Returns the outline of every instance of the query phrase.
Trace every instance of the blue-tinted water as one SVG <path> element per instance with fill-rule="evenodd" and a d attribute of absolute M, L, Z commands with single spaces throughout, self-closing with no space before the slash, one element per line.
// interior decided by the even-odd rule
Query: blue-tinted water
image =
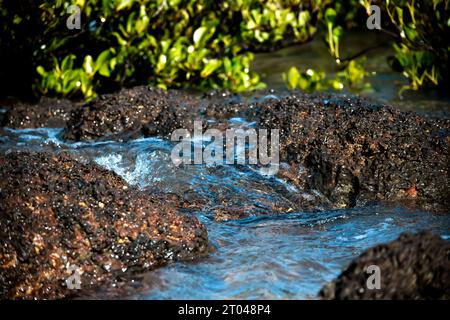
<path fill-rule="evenodd" d="M 219 223 L 212 221 L 204 215 L 198 214 L 208 229 L 210 240 L 218 250 L 207 259 L 197 263 L 179 263 L 151 272 L 145 279 L 154 286 L 147 292 L 134 298 L 157 299 L 314 299 L 322 286 L 340 273 L 341 269 L 364 250 L 376 244 L 395 239 L 401 232 L 428 229 L 449 237 L 449 219 L 418 212 L 408 212 L 397 209 L 374 208 L 343 210 L 313 214 L 291 214 L 284 216 L 246 219 L 242 221 Z"/>
<path fill-rule="evenodd" d="M 293 212 L 282 215 L 271 215 L 266 204 L 274 201 L 289 203 L 289 194 L 303 192 L 283 180 L 264 177 L 251 167 L 233 165 L 214 167 L 199 165 L 175 167 L 170 160 L 171 143 L 157 138 L 138 139 L 129 142 L 67 143 L 58 139 L 61 129 L 28 129 L 24 130 L 7 130 L 7 134 L 1 138 L 0 152 L 29 149 L 54 152 L 67 151 L 82 161 L 93 160 L 102 166 L 119 174 L 130 183 L 150 192 L 157 190 L 177 193 L 181 195 L 192 194 L 209 200 L 208 204 L 202 212 L 184 212 L 196 215 L 207 227 L 210 241 L 216 249 L 208 258 L 195 262 L 173 264 L 148 273 L 138 278 L 145 290 L 121 292 L 121 298 L 144 299 L 284 299 L 297 298 L 314 299 L 322 286 L 338 275 L 347 264 L 364 250 L 374 245 L 393 240 L 404 231 L 432 230 L 446 239 L 450 239 L 450 217 L 397 208 L 379 207 L 381 206 L 311 213 Z M 212 217 L 215 206 L 246 206 L 254 216 L 237 221 L 217 222 Z M 304 194 L 311 197 L 322 196 L 316 192 Z"/>

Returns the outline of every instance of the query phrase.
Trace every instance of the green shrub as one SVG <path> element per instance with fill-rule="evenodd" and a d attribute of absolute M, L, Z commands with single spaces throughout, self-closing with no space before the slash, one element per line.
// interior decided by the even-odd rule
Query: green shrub
<path fill-rule="evenodd" d="M 398 35 L 398 39 L 394 45 L 396 53 L 390 62 L 394 69 L 402 72 L 410 81 L 410 85 L 404 88 L 416 90 L 424 86 L 436 86 L 440 84 L 447 85 L 450 79 L 450 67 L 449 63 L 450 53 L 450 0 L 386 0 L 386 12 L 390 19 L 397 29 Z"/>
<path fill-rule="evenodd" d="M 316 31 L 317 16 L 322 0 L 301 1 L 297 0 L 242 0 L 224 1 L 202 0 L 90 0 L 63 1 L 37 0 L 0 0 L 2 11 L 2 31 L 9 32 L 9 38 L 0 43 L 2 47 L 8 46 L 7 41 L 15 42 L 15 46 L 10 46 L 9 60 L 18 56 L 31 62 L 27 68 L 36 93 L 90 99 L 98 93 L 138 84 L 152 84 L 163 88 L 174 87 L 223 88 L 239 91 L 255 89 L 263 87 L 259 76 L 249 69 L 253 55 L 249 50 L 276 46 L 289 39 L 300 42 L 310 39 Z M 81 8 L 82 30 L 70 30 L 66 27 L 67 9 L 73 3 Z M 10 78 L 17 70 L 11 69 L 5 76 Z"/>
<path fill-rule="evenodd" d="M 335 2 L 325 9 L 322 21 L 325 42 L 327 43 L 330 53 L 341 70 L 336 77 L 330 79 L 323 71 L 315 71 L 308 68 L 309 75 L 305 72 L 301 73 L 295 68 L 291 68 L 287 74 L 282 74 L 288 88 L 297 87 L 304 90 L 339 89 L 346 88 L 359 91 L 368 89 L 368 84 L 363 81 L 368 74 L 364 67 L 365 56 L 358 60 L 344 60 L 342 67 L 341 63 L 340 46 L 342 39 L 345 35 L 344 29 L 361 25 L 365 26 L 366 15 L 371 14 L 370 7 L 373 3 L 378 5 L 382 11 L 382 31 L 392 36 L 392 43 L 395 53 L 389 60 L 390 65 L 410 80 L 409 85 L 402 87 L 400 93 L 407 89 L 416 90 L 429 87 L 448 87 L 450 80 L 450 68 L 449 64 L 450 50 L 450 0 L 444 0 L 347 0 Z M 366 12 L 365 18 L 356 19 L 361 10 Z"/>
<path fill-rule="evenodd" d="M 330 90 L 341 90 L 345 88 L 351 91 L 358 92 L 367 90 L 371 90 L 370 84 L 365 81 L 368 74 L 365 68 L 366 57 L 361 57 L 363 58 L 351 60 L 343 64 L 344 68 L 333 77 L 327 76 L 325 72 L 311 69 L 301 72 L 294 66 L 290 68 L 288 72 L 282 74 L 282 78 L 289 89 L 299 89 L 307 92 Z"/>
<path fill-rule="evenodd" d="M 342 70 L 334 79 L 329 79 L 323 72 L 311 70 L 308 66 L 299 66 L 306 72 L 290 71 L 284 78 L 292 88 L 291 77 L 298 78 L 295 86 L 306 90 L 339 89 L 344 85 L 353 88 L 367 88 L 363 80 L 367 73 L 360 61 L 345 61 L 340 55 L 340 47 L 347 28 L 358 27 L 365 30 L 365 20 L 371 4 L 380 5 L 383 11 L 383 27 L 395 36 L 393 42 L 396 54 L 390 61 L 391 65 L 411 80 L 408 89 L 417 89 L 427 86 L 443 86 L 449 83 L 450 20 L 449 0 L 228 0 L 221 1 L 207 0 L 0 0 L 0 88 L 5 94 L 22 96 L 31 91 L 36 95 L 44 94 L 75 98 L 91 99 L 100 93 L 116 90 L 124 86 L 149 84 L 165 88 L 222 88 L 236 91 L 253 90 L 264 86 L 259 76 L 251 70 L 252 52 L 275 49 L 291 43 L 301 43 L 309 40 L 320 32 L 328 45 L 332 56 Z M 69 30 L 65 24 L 69 16 L 67 8 L 74 4 L 81 8 L 81 30 Z"/>

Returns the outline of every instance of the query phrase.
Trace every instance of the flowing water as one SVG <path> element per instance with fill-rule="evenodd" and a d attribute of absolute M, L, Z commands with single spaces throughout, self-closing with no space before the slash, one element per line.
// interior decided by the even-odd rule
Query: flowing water
<path fill-rule="evenodd" d="M 405 231 L 431 230 L 445 239 L 450 239 L 450 217 L 392 207 L 373 206 L 362 208 L 326 211 L 315 213 L 293 212 L 281 215 L 252 216 L 238 221 L 217 222 L 213 220 L 212 208 L 199 212 L 186 212 L 182 214 L 194 214 L 206 225 L 210 241 L 215 248 L 208 258 L 195 262 L 175 263 L 138 277 L 141 286 L 146 290 L 129 291 L 119 298 L 144 299 L 282 299 L 297 298 L 314 299 L 322 286 L 338 275 L 347 264 L 364 250 L 377 244 L 393 240 Z M 6 134 L 0 138 L 0 152 L 28 149 L 55 152 L 67 151 L 82 161 L 93 160 L 102 166 L 117 173 L 130 183 L 150 192 L 155 189 L 184 195 L 190 193 L 211 200 L 212 206 L 221 195 L 237 205 L 250 206 L 260 202 L 263 207 L 265 202 L 289 198 L 289 194 L 302 191 L 282 180 L 262 176 L 253 167 L 229 165 L 210 167 L 199 165 L 175 167 L 170 160 L 171 142 L 156 138 L 143 138 L 127 142 L 69 143 L 58 139 L 62 129 L 35 129 L 13 130 L 7 129 Z"/>
<path fill-rule="evenodd" d="M 122 292 L 119 298 L 146 299 L 282 299 L 297 298 L 314 299 L 322 286 L 337 276 L 344 267 L 364 250 L 377 244 L 393 240 L 406 231 L 414 232 L 425 229 L 431 230 L 445 239 L 450 239 L 450 216 L 441 216 L 402 208 L 378 206 L 311 213 L 289 211 L 284 214 L 270 214 L 270 203 L 289 203 L 292 195 L 300 193 L 305 197 L 321 197 L 317 191 L 305 192 L 282 180 L 263 176 L 254 167 L 229 165 L 213 167 L 204 165 L 177 167 L 172 164 L 170 154 L 173 145 L 168 141 L 155 138 L 144 138 L 127 142 L 71 143 L 59 139 L 62 129 L 36 129 L 14 130 L 6 129 L 6 135 L 0 137 L 0 152 L 29 149 L 54 152 L 67 151 L 82 161 L 93 160 L 107 169 L 114 171 L 130 183 L 147 192 L 159 191 L 175 193 L 187 198 L 208 200 L 204 210 L 182 213 L 195 215 L 206 225 L 210 241 L 215 248 L 208 258 L 195 262 L 172 264 L 138 277 L 139 290 Z M 448 118 L 450 106 L 448 97 L 432 93 L 407 93 L 402 101 L 398 96 L 398 89 L 407 82 L 401 75 L 391 71 L 386 63 L 386 58 L 394 52 L 386 45 L 368 53 L 367 68 L 377 74 L 368 78 L 374 90 L 365 94 L 405 109 Z M 336 70 L 323 42 L 318 38 L 307 45 L 290 47 L 273 53 L 255 55 L 254 69 L 263 75 L 263 79 L 271 88 L 285 90 L 280 74 L 293 65 L 304 71 L 305 67 L 323 70 L 332 75 Z M 343 56 L 349 56 L 363 49 L 385 41 L 383 37 L 373 33 L 362 36 L 349 33 L 345 38 L 342 48 Z M 214 222 L 214 209 L 225 205 L 249 208 L 250 218 L 234 221 Z M 230 124 L 243 125 L 243 119 L 230 119 Z M 267 215 L 256 215 L 263 212 Z"/>

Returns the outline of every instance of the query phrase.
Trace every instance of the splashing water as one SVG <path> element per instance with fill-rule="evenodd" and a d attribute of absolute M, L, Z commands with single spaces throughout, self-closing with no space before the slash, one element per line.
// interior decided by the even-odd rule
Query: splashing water
<path fill-rule="evenodd" d="M 308 213 L 301 212 L 278 215 L 253 216 L 235 221 L 215 222 L 211 210 L 226 199 L 228 204 L 246 206 L 268 210 L 267 203 L 282 201 L 288 203 L 290 194 L 302 192 L 283 180 L 264 177 L 248 166 L 227 165 L 215 167 L 200 165 L 174 167 L 170 159 L 171 143 L 157 138 L 145 138 L 126 142 L 70 143 L 58 139 L 62 129 L 36 129 L 14 130 L 8 129 L 0 141 L 0 153 L 12 150 L 34 150 L 54 152 L 67 151 L 82 161 L 93 160 L 106 169 L 114 171 L 130 183 L 150 192 L 155 191 L 172 192 L 184 196 L 191 194 L 210 201 L 203 211 L 190 212 L 185 214 L 194 214 L 206 225 L 211 243 L 217 249 L 207 258 L 197 262 L 175 263 L 141 276 L 139 281 L 146 284 L 147 290 L 135 292 L 128 292 L 124 298 L 144 299 L 265 299 L 316 298 L 318 292 L 323 285 L 337 276 L 350 261 L 366 249 L 377 244 L 393 240 L 406 231 L 414 232 L 425 229 L 431 230 L 446 239 L 450 238 L 450 217 L 404 209 L 379 206 Z"/>

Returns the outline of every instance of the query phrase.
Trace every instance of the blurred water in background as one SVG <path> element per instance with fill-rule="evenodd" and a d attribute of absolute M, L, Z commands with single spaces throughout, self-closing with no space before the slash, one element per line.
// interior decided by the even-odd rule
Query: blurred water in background
<path fill-rule="evenodd" d="M 398 94 L 401 87 L 408 84 L 408 79 L 398 72 L 392 70 L 387 61 L 389 56 L 394 56 L 394 50 L 388 42 L 388 36 L 375 31 L 362 33 L 349 31 L 346 34 L 341 45 L 341 58 L 348 58 L 368 48 L 377 47 L 364 53 L 367 57 L 366 70 L 375 74 L 366 78 L 371 85 L 373 90 L 369 92 L 357 92 L 357 93 L 395 106 L 404 111 L 413 111 L 424 114 L 440 117 L 450 118 L 450 94 L 432 90 L 424 91 L 407 91 L 403 93 L 401 99 Z M 310 42 L 305 44 L 292 46 L 273 52 L 255 54 L 252 69 L 262 75 L 262 80 L 271 88 L 279 90 L 286 90 L 286 86 L 282 79 L 281 74 L 288 71 L 291 66 L 295 66 L 301 71 L 305 71 L 310 68 L 316 71 L 325 71 L 328 76 L 333 76 L 337 73 L 336 64 L 328 51 L 326 43 L 321 37 L 316 37 Z"/>

